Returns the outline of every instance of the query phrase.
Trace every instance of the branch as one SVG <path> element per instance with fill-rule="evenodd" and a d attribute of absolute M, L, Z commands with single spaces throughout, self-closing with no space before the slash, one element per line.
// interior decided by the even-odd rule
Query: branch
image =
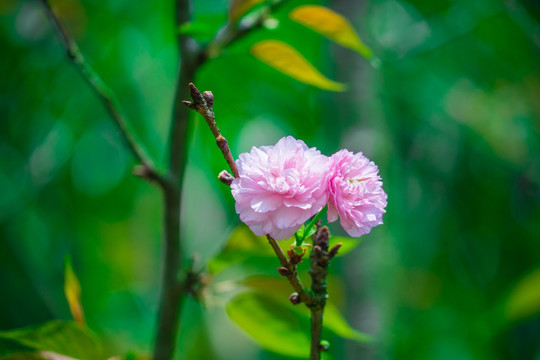
<path fill-rule="evenodd" d="M 189 83 L 190 87 L 192 102 L 186 100 L 182 101 L 187 107 L 200 113 L 205 119 L 210 129 L 216 140 L 217 145 L 220 149 L 234 176 L 235 177 L 239 177 L 237 167 L 229 148 L 227 140 L 222 135 L 216 123 L 213 111 L 213 104 L 214 100 L 212 92 L 206 90 L 202 95 L 193 83 Z"/>
<path fill-rule="evenodd" d="M 168 186 L 163 188 L 164 206 L 164 227 L 162 255 L 163 259 L 163 265 L 161 283 L 161 293 L 159 302 L 157 331 L 154 345 L 153 360 L 169 360 L 173 358 L 176 347 L 178 333 L 181 321 L 181 309 L 185 298 L 191 291 L 192 283 L 180 281 L 178 277 L 181 273 L 183 254 L 182 242 L 180 229 L 181 203 L 182 188 L 187 156 L 187 127 L 189 115 L 188 110 L 175 99 L 181 99 L 188 95 L 185 85 L 193 80 L 197 68 L 200 64 L 199 57 L 199 51 L 193 40 L 183 35 L 179 35 L 178 42 L 180 53 L 179 71 L 176 86 L 173 111 L 169 134 L 169 161 Z M 177 26 L 189 21 L 190 7 L 190 0 L 176 0 L 176 22 Z"/>
<path fill-rule="evenodd" d="M 212 110 L 214 98 L 210 91 L 206 91 L 202 94 L 193 83 L 190 83 L 191 96 L 193 101 L 182 101 L 187 107 L 200 113 L 205 119 L 212 133 L 216 139 L 216 142 L 235 177 L 239 177 L 238 171 L 226 140 L 222 135 L 215 120 L 215 116 Z M 281 275 L 286 276 L 294 289 L 297 293 L 299 300 L 307 304 L 311 304 L 311 299 L 309 295 L 305 290 L 298 276 L 296 268 L 297 261 L 289 261 L 281 248 L 273 237 L 267 235 L 267 238 L 278 258 L 282 266 L 279 270 Z M 225 171 L 219 174 L 219 180 L 228 185 L 232 182 L 232 176 Z"/>
<path fill-rule="evenodd" d="M 312 303 L 312 299 L 305 289 L 298 275 L 295 262 L 291 261 L 286 257 L 281 248 L 275 239 L 268 235 L 266 235 L 268 240 L 279 260 L 282 266 L 282 267 L 277 269 L 281 276 L 285 276 L 295 291 L 298 297 L 297 299 L 294 293 L 290 298 L 291 302 L 296 305 L 300 302 L 304 302 L 308 307 Z"/>
<path fill-rule="evenodd" d="M 214 39 L 208 44 L 204 50 L 204 58 L 215 58 L 221 53 L 223 49 L 246 35 L 257 28 L 262 27 L 271 14 L 275 10 L 287 0 L 275 0 L 275 1 L 241 20 L 238 24 L 234 23 L 228 22 L 219 29 Z"/>
<path fill-rule="evenodd" d="M 164 185 L 164 180 L 155 166 L 154 163 L 140 144 L 142 144 L 136 137 L 128 123 L 119 103 L 113 91 L 106 85 L 98 74 L 86 60 L 74 40 L 55 14 L 48 0 L 40 0 L 45 10 L 47 16 L 54 25 L 65 49 L 68 57 L 71 61 L 78 69 L 90 86 L 100 98 L 114 121 L 124 140 L 130 150 L 141 165 L 133 172 L 136 175 L 157 183 L 162 186 Z"/>
<path fill-rule="evenodd" d="M 337 244 L 333 248 L 329 250 L 329 231 L 327 226 L 321 226 L 321 222 L 319 219 L 316 224 L 317 230 L 313 237 L 313 249 L 310 255 L 310 268 L 309 272 L 312 279 L 312 284 L 311 288 L 313 301 L 308 306 L 311 312 L 311 341 L 310 360 L 320 360 L 320 352 L 328 348 L 321 345 L 321 337 L 323 322 L 324 309 L 328 295 L 326 289 L 327 268 L 331 259 L 336 255 L 342 243 Z"/>

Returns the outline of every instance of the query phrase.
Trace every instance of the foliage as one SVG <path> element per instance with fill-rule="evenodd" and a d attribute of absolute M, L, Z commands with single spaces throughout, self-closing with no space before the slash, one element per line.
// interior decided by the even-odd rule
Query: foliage
<path fill-rule="evenodd" d="M 272 12 L 273 24 L 239 39 L 201 69 L 196 79 L 200 88 L 214 90 L 215 111 L 235 155 L 256 146 L 271 144 L 284 135 L 294 135 L 330 154 L 342 147 L 364 152 L 379 165 L 390 207 L 384 226 L 366 237 L 359 248 L 336 227 L 332 240 L 344 243 L 331 270 L 341 276 L 329 279 L 331 301 L 353 327 L 374 335 L 377 341 L 368 346 L 337 338 L 347 331 L 324 330 L 336 359 L 376 358 L 381 359 L 533 359 L 538 352 L 539 311 L 536 293 L 540 260 L 540 200 L 538 104 L 539 81 L 538 6 L 534 1 L 405 1 L 331 2 L 290 0 Z M 0 4 L 0 42 L 6 56 L 0 57 L 0 186 L 0 289 L 1 348 L 34 351 L 37 345 L 15 339 L 20 327 L 72 317 L 64 295 L 64 256 L 70 255 L 81 285 L 81 300 L 88 325 L 102 338 L 104 358 L 125 353 L 148 354 L 153 334 L 160 256 L 160 207 L 158 190 L 130 175 L 133 163 L 100 103 L 68 62 L 37 2 L 7 0 Z M 189 130 L 191 139 L 182 218 L 187 253 L 198 253 L 198 268 L 209 259 L 212 272 L 204 311 L 192 303 L 185 305 L 189 320 L 181 331 L 181 359 L 202 357 L 221 359 L 283 359 L 260 348 L 223 315 L 241 300 L 258 310 L 257 296 L 278 267 L 264 240 L 249 238 L 238 225 L 229 190 L 213 178 L 224 166 L 219 150 L 198 117 L 193 116 Z M 135 130 L 153 156 L 164 163 L 163 148 L 168 127 L 178 60 L 172 2 L 103 2 L 58 0 L 62 15 L 85 54 L 118 97 Z M 270 40 L 288 44 L 325 78 L 347 86 L 347 90 L 336 94 L 298 81 L 250 55 L 253 48 Z M 343 15 L 375 56 L 354 47 L 341 49 L 329 31 L 296 20 L 294 9 L 323 4 Z M 203 44 L 226 22 L 240 22 L 265 5 L 254 0 L 254 8 L 230 15 L 228 2 L 195 1 L 193 22 L 181 30 L 192 33 Z M 72 331 L 85 343 L 95 341 L 78 324 L 59 322 Z M 47 350 L 72 357 L 93 358 L 83 354 L 49 346 Z M 234 241 L 239 252 L 229 252 Z"/>

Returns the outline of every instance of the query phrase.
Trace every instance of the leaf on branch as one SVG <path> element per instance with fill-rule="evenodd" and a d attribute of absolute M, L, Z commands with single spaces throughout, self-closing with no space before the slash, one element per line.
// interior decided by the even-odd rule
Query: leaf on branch
<path fill-rule="evenodd" d="M 226 309 L 227 313 L 232 320 L 258 343 L 262 348 L 290 357 L 307 358 L 309 354 L 310 341 L 308 336 L 309 320 L 306 316 L 301 315 L 294 311 L 291 305 L 284 304 L 274 299 L 255 292 L 248 292 L 237 296 L 227 305 Z"/>
<path fill-rule="evenodd" d="M 270 297 L 276 301 L 288 307 L 289 311 L 293 311 L 304 317 L 310 317 L 310 313 L 308 308 L 304 306 L 295 306 L 289 309 L 289 304 L 288 297 L 292 290 L 289 284 L 281 278 L 276 277 L 254 276 L 246 279 L 243 283 L 247 286 L 263 296 Z M 332 301 L 332 292 L 330 289 L 330 299 L 326 303 L 324 315 L 323 328 L 329 330 L 339 336 L 362 343 L 368 343 L 373 342 L 373 336 L 359 331 L 351 327 L 344 318 Z"/>
<path fill-rule="evenodd" d="M 5 359 L 7 354 L 7 359 L 52 359 L 57 360 L 69 358 L 92 360 L 96 360 L 101 359 L 101 346 L 94 334 L 87 329 L 74 322 L 52 321 L 43 324 L 7 331 L 0 332 L 0 358 Z"/>
<path fill-rule="evenodd" d="M 326 7 L 315 5 L 305 5 L 296 8 L 290 12 L 289 17 L 293 20 L 311 29 L 316 32 L 341 45 L 357 52 L 369 60 L 373 57 L 372 51 L 362 42 L 354 29 L 346 18 Z"/>
<path fill-rule="evenodd" d="M 330 80 L 323 75 L 296 50 L 286 43 L 276 40 L 263 40 L 253 45 L 250 52 L 258 59 L 277 70 L 301 82 L 312 85 L 325 90 L 335 91 L 339 92 L 344 91 L 346 87 L 344 84 Z"/>
<path fill-rule="evenodd" d="M 81 293 L 81 289 L 79 281 L 73 269 L 70 257 L 66 257 L 64 267 L 65 275 L 64 290 L 67 301 L 72 315 L 75 321 L 80 324 L 85 324 L 84 313 L 80 298 Z"/>
<path fill-rule="evenodd" d="M 257 278 L 253 278 L 245 284 L 251 283 L 256 290 L 242 293 L 233 298 L 226 307 L 227 314 L 237 325 L 245 331 L 263 348 L 286 356 L 297 357 L 308 357 L 309 342 L 310 310 L 301 304 L 296 306 L 291 304 L 288 299 L 290 292 L 286 283 L 281 279 L 259 278 L 264 283 L 265 289 L 258 288 L 254 283 Z M 330 331 L 339 336 L 362 343 L 374 342 L 372 336 L 354 329 L 348 324 L 339 311 L 331 302 L 327 302 L 324 314 L 323 328 Z"/>
<path fill-rule="evenodd" d="M 257 5 L 264 2 L 266 0 L 233 0 L 230 6 L 228 15 L 230 23 L 234 24 L 238 22 L 240 18 L 252 9 Z"/>

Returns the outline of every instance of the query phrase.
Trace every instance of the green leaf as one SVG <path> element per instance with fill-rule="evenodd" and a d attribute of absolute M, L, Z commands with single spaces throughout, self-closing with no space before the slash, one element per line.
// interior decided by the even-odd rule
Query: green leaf
<path fill-rule="evenodd" d="M 0 360 L 81 360 L 77 359 L 63 355 L 48 351 L 33 351 L 31 352 L 25 352 L 15 353 L 0 357 Z"/>
<path fill-rule="evenodd" d="M 336 306 L 331 303 L 332 302 L 327 302 L 325 307 L 324 314 L 323 327 L 330 330 L 336 334 L 342 337 L 362 343 L 370 343 L 374 341 L 373 337 L 370 335 L 359 331 L 353 328 L 348 324 L 339 311 Z"/>
<path fill-rule="evenodd" d="M 322 210 L 317 213 L 305 228 L 304 233 L 303 232 L 304 238 L 303 236 L 302 240 L 312 235 L 316 232 L 315 223 L 327 212 L 328 206 L 326 205 Z"/>
<path fill-rule="evenodd" d="M 272 297 L 265 296 L 256 292 L 247 292 L 236 297 L 227 305 L 226 309 L 227 313 L 232 320 L 258 343 L 262 348 L 290 357 L 305 358 L 309 356 L 309 350 L 310 342 L 308 334 L 310 324 L 308 318 L 293 310 L 293 305 L 286 306 Z"/>
<path fill-rule="evenodd" d="M 310 315 L 309 309 L 302 304 L 294 306 L 289 302 L 288 297 L 293 291 L 287 281 L 280 277 L 258 276 L 251 276 L 242 283 L 253 290 L 247 294 L 257 294 L 256 298 L 270 298 L 282 307 L 287 309 L 287 312 L 293 312 L 299 317 L 306 318 L 309 323 Z M 324 315 L 323 328 L 328 330 L 339 336 L 362 343 L 370 343 L 374 341 L 371 335 L 358 331 L 350 326 L 343 317 L 337 308 L 332 302 L 330 298 L 326 305 Z M 279 317 L 279 312 L 273 315 Z M 308 331 L 309 327 L 303 330 Z"/>
<path fill-rule="evenodd" d="M 80 324 L 84 324 L 85 322 L 83 309 L 80 298 L 81 294 L 81 289 L 79 281 L 73 269 L 70 257 L 65 257 L 64 268 L 65 275 L 64 286 L 64 292 L 72 315 L 75 321 Z"/>
<path fill-rule="evenodd" d="M 328 8 L 316 5 L 305 5 L 295 8 L 289 15 L 290 18 L 335 42 L 343 46 L 351 49 L 359 53 L 367 59 L 373 59 L 373 52 L 362 42 L 356 32 L 347 19 Z"/>
<path fill-rule="evenodd" d="M 329 240 L 330 244 L 330 248 L 339 243 L 343 243 L 339 250 L 337 254 L 337 256 L 343 255 L 348 253 L 353 250 L 362 243 L 364 239 L 363 237 L 355 238 L 336 236 L 331 236 Z"/>
<path fill-rule="evenodd" d="M 8 352 L 11 356 L 18 351 L 13 346 L 18 346 L 26 349 L 30 351 L 50 352 L 67 356 L 74 358 L 87 360 L 100 359 L 101 353 L 101 347 L 95 336 L 87 329 L 74 322 L 54 321 L 42 324 L 9 331 L 0 332 L 0 354 Z"/>
<path fill-rule="evenodd" d="M 32 349 L 19 343 L 16 341 L 8 339 L 2 339 L 0 336 L 0 359 L 4 359 L 8 355 L 27 352 L 29 351 L 33 351 Z"/>
<path fill-rule="evenodd" d="M 527 317 L 540 313 L 540 268 L 538 268 L 520 280 L 510 293 L 506 302 L 505 309 L 505 315 L 508 320 L 513 321 L 520 320 Z"/>
<path fill-rule="evenodd" d="M 277 70 L 301 82 L 312 85 L 325 90 L 335 91 L 339 92 L 344 91 L 346 87 L 344 84 L 330 80 L 323 75 L 297 51 L 289 45 L 283 42 L 276 40 L 263 40 L 253 45 L 250 52 L 258 59 Z"/>

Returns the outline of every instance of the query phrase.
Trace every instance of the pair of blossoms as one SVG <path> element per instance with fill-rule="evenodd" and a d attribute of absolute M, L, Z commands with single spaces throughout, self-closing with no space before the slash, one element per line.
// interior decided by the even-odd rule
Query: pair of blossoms
<path fill-rule="evenodd" d="M 250 153 L 241 153 L 237 162 L 239 175 L 231 184 L 232 195 L 236 201 L 236 210 L 242 220 L 258 236 L 268 235 L 277 240 L 288 239 L 308 220 L 328 205 L 328 222 L 336 221 L 339 216 L 341 225 L 350 236 L 357 237 L 369 233 L 372 227 L 382 224 L 382 218 L 387 202 L 387 196 L 383 189 L 377 166 L 360 153 L 354 154 L 347 150 L 341 150 L 330 157 L 324 156 L 316 148 L 308 148 L 304 142 L 289 136 L 283 138 L 274 146 L 253 147 Z"/>

